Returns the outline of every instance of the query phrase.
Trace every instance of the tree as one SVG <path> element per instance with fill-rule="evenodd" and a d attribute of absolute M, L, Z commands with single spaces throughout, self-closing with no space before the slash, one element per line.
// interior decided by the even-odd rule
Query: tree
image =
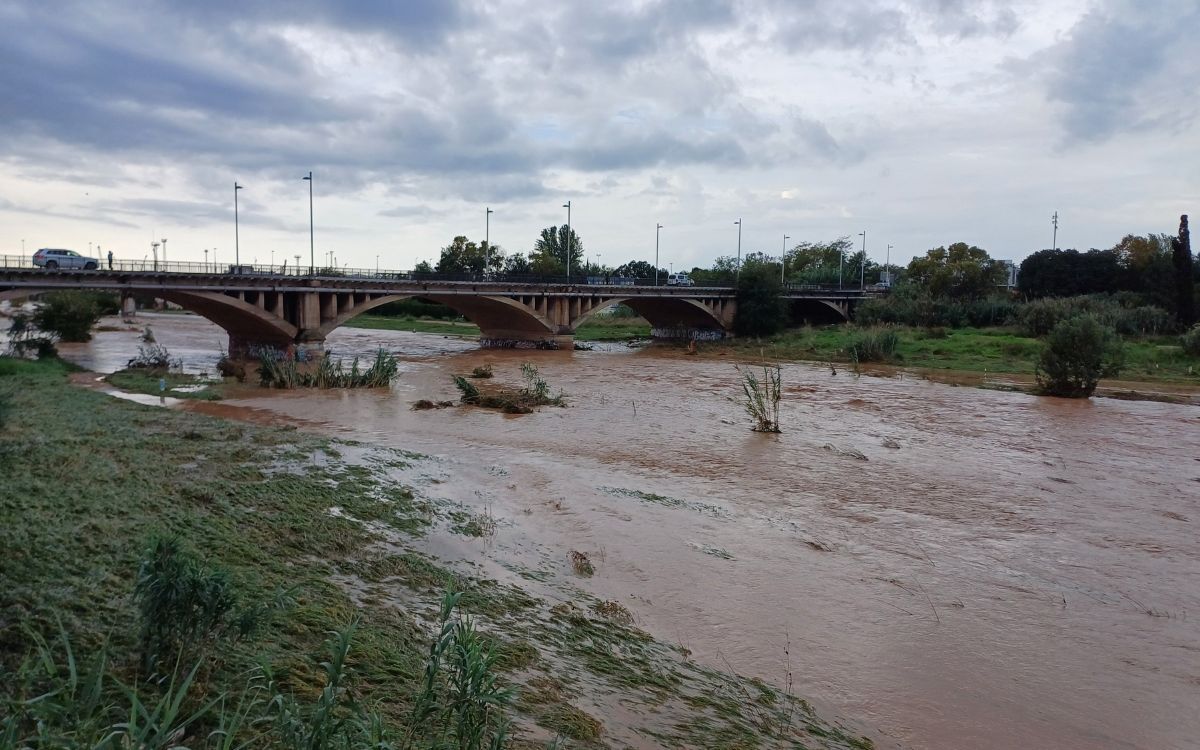
<path fill-rule="evenodd" d="M 1093 316 L 1084 314 L 1061 321 L 1050 331 L 1036 367 L 1036 377 L 1042 394 L 1073 398 L 1086 398 L 1091 396 L 1101 378 L 1119 374 L 1123 359 L 1123 347 L 1115 332 L 1110 328 L 1099 323 Z"/>
<path fill-rule="evenodd" d="M 615 276 L 622 277 L 631 277 L 641 279 L 653 279 L 655 276 L 655 270 L 654 265 L 646 261 L 640 260 L 627 262 L 616 268 L 613 272 Z M 667 271 L 663 269 L 659 269 L 659 273 L 660 279 L 664 279 L 668 275 Z"/>
<path fill-rule="evenodd" d="M 738 279 L 736 292 L 737 308 L 734 324 L 735 332 L 740 335 L 757 336 L 771 335 L 782 329 L 787 321 L 787 306 L 782 297 L 782 288 L 777 270 L 767 263 L 754 262 L 744 266 Z"/>
<path fill-rule="evenodd" d="M 851 279 L 848 270 L 844 268 L 845 259 L 853 249 L 853 244 L 848 235 L 828 242 L 805 242 L 798 244 L 786 253 L 787 279 L 794 283 L 819 284 L 836 284 L 839 279 L 839 272 L 843 272 L 844 277 L 847 281 Z M 857 266 L 853 277 L 857 279 Z"/>
<path fill-rule="evenodd" d="M 698 286 L 710 286 L 733 285 L 738 275 L 738 267 L 737 258 L 732 256 L 719 256 L 714 262 L 713 266 L 707 270 L 696 266 L 688 275 Z"/>
<path fill-rule="evenodd" d="M 1196 321 L 1193 277 L 1194 269 L 1190 243 L 1190 234 L 1187 214 L 1180 217 L 1179 235 L 1172 241 L 1173 263 L 1175 274 L 1176 298 L 1176 317 L 1182 327 L 1186 328 Z"/>
<path fill-rule="evenodd" d="M 414 266 L 413 272 L 420 274 L 430 274 L 434 272 L 433 266 L 427 260 L 422 260 Z"/>
<path fill-rule="evenodd" d="M 976 299 L 984 297 L 995 291 L 1003 276 L 1004 270 L 1003 266 L 991 258 L 985 250 L 959 242 L 949 246 L 930 249 L 923 257 L 914 258 L 909 264 L 907 270 L 907 279 L 925 289 L 934 298 Z"/>
<path fill-rule="evenodd" d="M 563 225 L 548 227 L 542 230 L 530 255 L 530 261 L 535 273 L 550 275 L 566 274 L 569 269 L 577 269 L 582 266 L 583 248 L 581 241 L 574 230 Z M 568 269 L 568 248 L 570 252 Z"/>
<path fill-rule="evenodd" d="M 528 257 L 525 254 L 517 252 L 504 258 L 503 273 L 517 275 L 527 275 L 533 272 L 531 264 Z"/>
<path fill-rule="evenodd" d="M 1102 250 L 1092 249 L 1085 254 L 1073 249 L 1044 249 L 1031 254 L 1021 264 L 1018 279 L 1018 286 L 1021 292 L 1031 297 L 1068 296 L 1086 294 L 1115 292 L 1125 288 L 1125 275 L 1121 265 L 1120 254 L 1114 249 Z"/>
<path fill-rule="evenodd" d="M 503 266 L 503 252 L 494 246 L 489 250 L 487 243 L 476 244 L 464 236 L 456 236 L 450 244 L 443 248 L 435 270 L 440 273 L 481 274 L 486 270 L 497 271 Z"/>
<path fill-rule="evenodd" d="M 63 342 L 85 342 L 91 340 L 91 329 L 101 316 L 101 308 L 94 293 L 79 291 L 62 291 L 48 294 L 33 316 L 32 321 L 36 328 L 44 332 L 55 334 Z"/>

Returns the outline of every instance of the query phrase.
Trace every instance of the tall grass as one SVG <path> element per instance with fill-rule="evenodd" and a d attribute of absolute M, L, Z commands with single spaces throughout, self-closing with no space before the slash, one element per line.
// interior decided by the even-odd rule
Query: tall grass
<path fill-rule="evenodd" d="M 378 350 L 371 366 L 364 370 L 360 368 L 359 359 L 355 357 L 349 370 L 345 370 L 342 359 L 334 361 L 327 352 L 318 362 L 315 368 L 300 368 L 294 358 L 282 356 L 279 352 L 264 348 L 259 353 L 259 365 L 260 385 L 271 388 L 290 389 L 299 387 L 314 388 L 368 388 L 388 386 L 398 373 L 398 362 L 395 356 L 382 348 Z"/>
<path fill-rule="evenodd" d="M 850 342 L 848 349 L 851 360 L 856 363 L 863 362 L 879 362 L 888 360 L 894 355 L 899 343 L 899 337 L 896 331 L 890 328 L 877 328 L 864 331 Z"/>
<path fill-rule="evenodd" d="M 1191 356 L 1200 357 L 1200 324 L 1197 324 L 1179 338 L 1181 347 L 1185 353 Z"/>
<path fill-rule="evenodd" d="M 781 382 L 781 366 L 763 364 L 761 379 L 752 368 L 735 367 L 741 376 L 744 408 L 754 421 L 753 430 L 761 432 L 780 433 L 779 406 L 782 397 Z"/>

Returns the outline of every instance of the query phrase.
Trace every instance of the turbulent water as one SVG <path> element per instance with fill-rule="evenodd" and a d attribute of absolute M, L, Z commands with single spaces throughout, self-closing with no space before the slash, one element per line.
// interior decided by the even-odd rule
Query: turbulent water
<path fill-rule="evenodd" d="M 220 404 L 186 407 L 241 418 L 297 420 L 325 432 L 437 455 L 437 475 L 426 491 L 492 513 L 499 529 L 491 539 L 431 538 L 430 551 L 481 563 L 491 576 L 522 569 L 566 576 L 570 550 L 583 550 L 595 561 L 596 576 L 579 584 L 598 596 L 625 602 L 645 630 L 691 649 L 696 660 L 784 686 L 790 669 L 796 693 L 875 737 L 880 745 L 913 748 L 1195 748 L 1200 724 L 1200 408 L 1105 399 L 1071 401 L 945 385 L 909 377 L 860 377 L 800 364 L 783 368 L 782 435 L 754 434 L 736 401 L 738 379 L 731 362 L 656 349 L 591 352 L 478 351 L 470 341 L 408 333 L 339 329 L 328 346 L 350 356 L 384 346 L 403 355 L 402 375 L 389 391 L 269 392 L 245 385 Z M 456 398 L 449 376 L 488 362 L 501 380 L 514 382 L 529 359 L 570 405 L 515 418 L 472 408 L 411 412 L 413 400 Z M 159 339 L 194 371 L 211 371 L 224 334 L 194 316 L 147 316 Z M 65 355 L 102 372 L 119 367 L 136 352 L 137 332 L 103 332 L 89 345 L 63 347 Z"/>

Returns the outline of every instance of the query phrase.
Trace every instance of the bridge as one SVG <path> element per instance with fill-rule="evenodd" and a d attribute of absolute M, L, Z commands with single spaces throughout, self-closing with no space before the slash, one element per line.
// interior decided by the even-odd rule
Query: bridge
<path fill-rule="evenodd" d="M 230 357 L 250 357 L 259 346 L 294 352 L 320 350 L 329 333 L 355 317 L 390 302 L 413 298 L 444 304 L 480 327 L 480 346 L 504 348 L 570 348 L 578 325 L 615 303 L 629 306 L 648 321 L 656 338 L 720 339 L 731 332 L 737 307 L 733 287 L 687 287 L 655 285 L 649 280 L 620 280 L 620 285 L 601 278 L 583 279 L 490 276 L 477 277 L 383 271 L 312 270 L 248 266 L 212 269 L 206 264 L 156 264 L 154 268 L 120 266 L 111 270 L 72 270 L 6 266 L 0 269 L 0 301 L 54 290 L 91 290 L 120 294 L 124 310 L 132 312 L 134 298 L 160 298 L 209 319 L 228 333 Z M 857 289 L 789 287 L 784 295 L 803 317 L 847 320 L 853 305 L 874 293 Z"/>

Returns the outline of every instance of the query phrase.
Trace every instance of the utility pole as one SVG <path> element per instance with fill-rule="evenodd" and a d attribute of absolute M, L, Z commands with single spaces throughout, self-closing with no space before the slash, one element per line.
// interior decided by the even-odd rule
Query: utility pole
<path fill-rule="evenodd" d="M 865 249 L 866 239 L 866 232 L 865 230 L 859 234 L 863 237 L 862 250 L 860 261 L 860 291 L 865 290 L 865 275 L 866 253 Z"/>
<path fill-rule="evenodd" d="M 303 179 L 309 183 L 310 203 L 310 275 L 315 274 L 315 259 L 314 240 L 313 217 L 313 174 L 311 170 Z"/>
<path fill-rule="evenodd" d="M 235 266 L 240 265 L 239 221 L 238 216 L 238 191 L 244 188 L 235 181 L 234 189 L 235 207 Z"/>
<path fill-rule="evenodd" d="M 655 253 L 654 276 L 654 283 L 656 287 L 659 283 L 659 239 L 660 231 L 664 226 L 656 222 L 656 246 Z"/>
<path fill-rule="evenodd" d="M 892 245 L 888 243 L 885 258 L 885 269 L 887 273 L 887 284 L 889 288 L 891 287 L 893 282 L 892 278 L 892 274 L 890 270 L 890 250 Z"/>
<path fill-rule="evenodd" d="M 737 259 L 736 274 L 736 278 L 740 279 L 741 259 L 741 246 L 742 224 L 742 219 L 740 218 L 734 222 L 738 227 Z"/>
<path fill-rule="evenodd" d="M 566 238 L 567 281 L 568 285 L 570 283 L 571 265 L 572 254 L 571 247 L 571 208 L 572 204 L 570 200 L 562 206 L 568 211 L 568 220 Z"/>
<path fill-rule="evenodd" d="M 786 257 L 786 247 L 787 241 L 791 236 L 784 234 L 783 237 L 783 245 L 781 259 L 781 285 L 786 283 L 785 277 Z"/>
<path fill-rule="evenodd" d="M 1053 231 L 1053 240 L 1052 249 L 1056 251 L 1057 249 L 1057 240 L 1058 218 L 1058 214 L 1056 210 L 1052 217 Z"/>
<path fill-rule="evenodd" d="M 485 220 L 485 244 L 486 248 L 484 273 L 487 273 L 490 268 L 490 257 L 491 253 L 490 236 L 490 215 L 495 212 L 490 207 L 486 207 Z"/>

